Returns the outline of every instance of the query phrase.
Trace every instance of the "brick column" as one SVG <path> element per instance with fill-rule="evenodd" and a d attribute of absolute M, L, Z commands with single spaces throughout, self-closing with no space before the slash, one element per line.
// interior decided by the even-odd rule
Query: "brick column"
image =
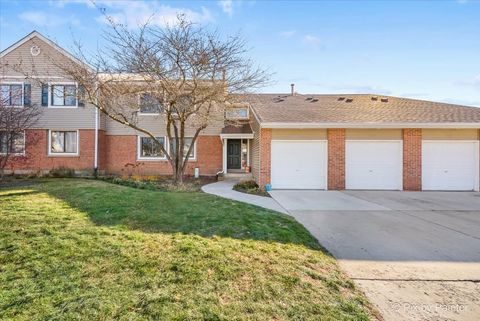
<path fill-rule="evenodd" d="M 422 187 L 422 129 L 403 129 L 403 189 L 411 191 L 420 191 Z"/>
<path fill-rule="evenodd" d="M 271 129 L 261 129 L 260 136 L 260 175 L 258 184 L 263 189 L 266 184 L 271 183 L 271 143 L 272 133 Z"/>
<path fill-rule="evenodd" d="M 345 129 L 327 129 L 328 149 L 328 190 L 341 190 L 345 189 Z"/>

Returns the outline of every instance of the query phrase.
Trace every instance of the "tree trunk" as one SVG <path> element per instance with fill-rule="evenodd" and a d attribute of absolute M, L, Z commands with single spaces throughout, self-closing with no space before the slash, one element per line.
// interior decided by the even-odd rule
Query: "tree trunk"
<path fill-rule="evenodd" d="M 175 166 L 174 169 L 174 173 L 173 177 L 174 179 L 174 183 L 177 185 L 179 185 L 183 183 L 183 175 L 182 166 Z"/>

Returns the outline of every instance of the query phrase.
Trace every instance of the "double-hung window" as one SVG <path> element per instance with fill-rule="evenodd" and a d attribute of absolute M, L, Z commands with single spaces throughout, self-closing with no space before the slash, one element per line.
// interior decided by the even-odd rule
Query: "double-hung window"
<path fill-rule="evenodd" d="M 51 130 L 49 137 L 49 153 L 52 155 L 78 155 L 78 131 L 55 131 Z"/>
<path fill-rule="evenodd" d="M 161 101 L 151 94 L 149 93 L 144 93 L 140 95 L 140 107 L 139 109 L 141 114 L 158 114 L 162 112 L 163 112 L 163 107 Z"/>
<path fill-rule="evenodd" d="M 192 138 L 190 137 L 186 138 L 184 138 L 183 155 L 183 157 L 185 157 L 192 143 Z M 189 156 L 189 160 L 195 160 L 196 158 L 196 146 L 194 145 Z M 172 154 L 174 154 L 176 150 L 176 139 L 174 138 L 172 138 L 171 150 Z"/>
<path fill-rule="evenodd" d="M 6 131 L 0 131 L 0 154 L 24 154 L 25 150 L 25 136 L 24 132 L 19 133 L 15 133 Z"/>
<path fill-rule="evenodd" d="M 77 86 L 74 84 L 52 84 L 50 88 L 50 107 L 77 107 Z"/>
<path fill-rule="evenodd" d="M 165 159 L 166 157 L 161 147 L 162 145 L 165 149 L 165 137 L 157 137 L 154 139 L 151 137 L 138 137 L 138 159 Z"/>
<path fill-rule="evenodd" d="M 225 111 L 225 113 L 226 119 L 230 120 L 241 119 L 247 119 L 249 116 L 248 107 L 245 107 L 241 108 L 230 108 Z"/>
<path fill-rule="evenodd" d="M 23 105 L 23 84 L 1 84 L 0 87 L 1 98 L 0 105 L 12 107 L 22 107 Z"/>

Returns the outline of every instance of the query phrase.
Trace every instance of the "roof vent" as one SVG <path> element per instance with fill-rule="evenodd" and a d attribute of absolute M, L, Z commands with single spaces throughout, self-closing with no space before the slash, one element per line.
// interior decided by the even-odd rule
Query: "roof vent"
<path fill-rule="evenodd" d="M 381 98 L 381 102 L 385 102 L 384 103 L 388 102 L 388 98 Z"/>
<path fill-rule="evenodd" d="M 345 97 L 340 97 L 336 100 L 341 101 L 345 100 Z"/>
<path fill-rule="evenodd" d="M 378 99 L 378 97 L 376 96 L 372 96 L 371 99 L 373 101 L 377 101 Z"/>
<path fill-rule="evenodd" d="M 316 98 L 314 99 L 312 99 L 311 102 L 318 102 L 318 99 Z"/>
<path fill-rule="evenodd" d="M 314 99 L 311 97 L 309 97 L 304 100 L 308 101 Z"/>
<path fill-rule="evenodd" d="M 352 98 L 348 98 L 344 101 L 347 103 L 350 103 L 354 100 Z"/>
<path fill-rule="evenodd" d="M 274 101 L 275 103 L 282 102 L 286 99 L 281 98 L 278 98 L 274 99 Z"/>

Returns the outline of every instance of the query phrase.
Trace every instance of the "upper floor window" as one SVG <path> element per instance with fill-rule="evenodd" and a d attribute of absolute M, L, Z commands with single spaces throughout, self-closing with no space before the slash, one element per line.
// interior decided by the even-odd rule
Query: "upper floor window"
<path fill-rule="evenodd" d="M 49 140 L 49 146 L 50 144 L 49 153 L 52 154 L 75 155 L 79 154 L 78 153 L 78 131 L 50 131 Z"/>
<path fill-rule="evenodd" d="M 23 105 L 23 84 L 2 84 L 0 85 L 1 95 L 1 100 L 0 104 L 4 106 L 17 107 L 22 107 Z"/>
<path fill-rule="evenodd" d="M 163 112 L 163 107 L 161 102 L 155 97 L 151 94 L 147 93 L 144 93 L 140 95 L 140 113 L 145 114 L 158 114 L 162 112 Z"/>
<path fill-rule="evenodd" d="M 6 131 L 0 131 L 0 154 L 24 154 L 25 148 L 25 136 L 24 132 L 20 133 L 14 133 Z"/>
<path fill-rule="evenodd" d="M 248 108 L 246 107 L 242 107 L 244 108 L 233 108 L 227 109 L 225 115 L 227 119 L 245 119 L 249 117 Z"/>
<path fill-rule="evenodd" d="M 50 107 L 77 107 L 77 86 L 74 84 L 52 84 L 50 87 Z"/>

